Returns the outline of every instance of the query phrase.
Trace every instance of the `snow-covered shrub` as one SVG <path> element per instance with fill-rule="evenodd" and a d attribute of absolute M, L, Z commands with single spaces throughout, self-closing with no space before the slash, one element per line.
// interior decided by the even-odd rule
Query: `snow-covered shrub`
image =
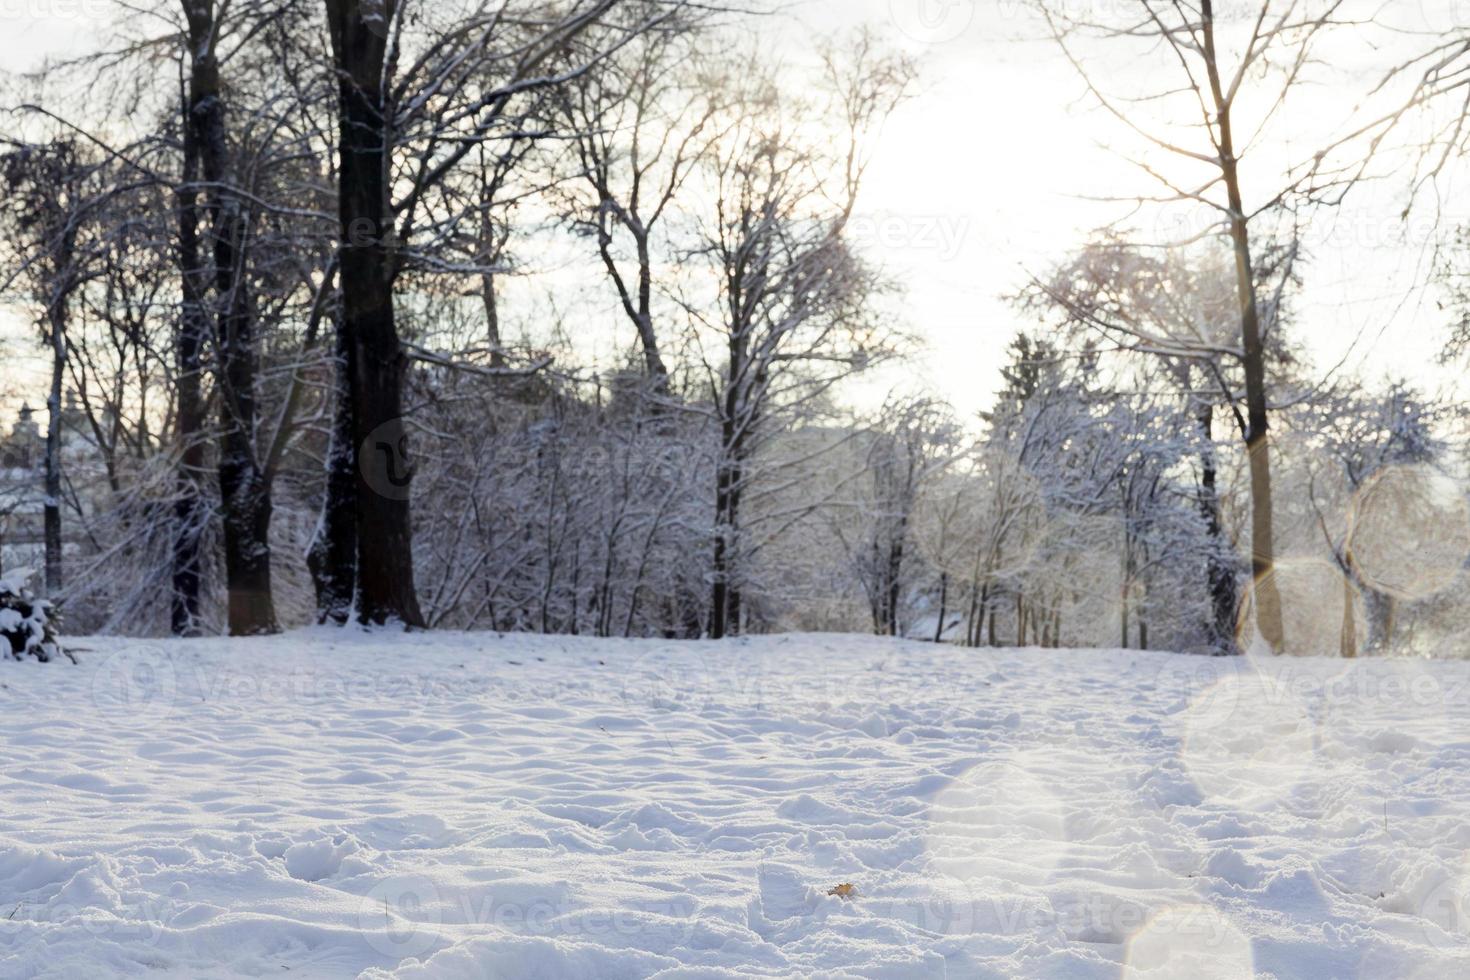
<path fill-rule="evenodd" d="M 58 639 L 59 618 L 53 604 L 35 597 L 24 585 L 24 579 L 0 579 L 0 639 L 6 644 L 12 657 L 17 660 L 33 657 L 43 663 L 65 654 Z M 0 655 L 4 652 L 6 646 L 0 645 Z"/>

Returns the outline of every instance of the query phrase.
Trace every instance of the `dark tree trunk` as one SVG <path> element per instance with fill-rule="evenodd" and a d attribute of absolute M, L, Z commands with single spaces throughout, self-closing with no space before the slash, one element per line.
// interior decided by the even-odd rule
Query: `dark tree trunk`
<path fill-rule="evenodd" d="M 947 609 L 949 585 L 949 578 L 947 573 L 941 573 L 941 587 L 938 622 L 934 642 L 938 644 L 943 642 Z"/>
<path fill-rule="evenodd" d="M 490 353 L 491 367 L 503 369 L 507 364 L 501 327 L 496 273 L 494 269 L 501 260 L 505 241 L 490 215 L 493 193 L 482 171 L 482 206 L 480 233 L 480 260 L 484 268 L 480 275 L 481 296 L 486 318 L 486 338 Z"/>
<path fill-rule="evenodd" d="M 356 508 L 357 476 L 352 441 L 352 407 L 346 393 L 344 337 L 339 329 L 336 339 L 337 351 L 334 361 L 333 426 L 327 461 L 326 486 L 320 519 L 306 562 L 313 578 L 319 622 L 344 625 L 350 617 L 356 578 Z"/>
<path fill-rule="evenodd" d="M 1210 546 L 1206 561 L 1207 582 L 1210 594 L 1211 618 L 1206 626 L 1211 648 L 1220 653 L 1236 652 L 1235 633 L 1237 603 L 1235 567 L 1229 544 L 1225 537 L 1218 490 L 1218 467 L 1213 440 L 1213 406 L 1206 405 L 1201 408 L 1199 422 L 1203 441 L 1200 455 L 1201 473 L 1200 508 Z"/>
<path fill-rule="evenodd" d="M 710 639 L 720 639 L 739 633 L 741 597 L 732 583 L 740 515 L 745 441 L 749 407 L 741 399 L 741 379 L 746 371 L 745 350 L 741 333 L 737 331 L 732 334 L 730 345 L 729 384 L 724 397 L 721 431 L 721 452 L 716 477 L 715 514 L 716 526 L 713 546 L 710 624 Z"/>
<path fill-rule="evenodd" d="M 52 366 L 48 404 L 49 413 L 45 451 L 43 522 L 45 590 L 48 598 L 58 597 L 63 584 L 63 547 L 61 509 L 62 489 L 62 415 L 63 381 L 67 354 L 66 337 L 68 298 L 64 289 L 56 289 L 48 307 L 48 328 L 52 357 Z M 67 265 L 58 264 L 57 269 L 65 269 L 70 262 L 67 256 Z"/>
<path fill-rule="evenodd" d="M 884 634 L 895 638 L 899 633 L 899 607 L 900 603 L 904 554 L 904 538 L 907 530 L 901 525 L 897 539 L 890 546 L 887 565 L 885 572 L 884 611 Z"/>
<path fill-rule="evenodd" d="M 196 71 L 191 77 L 183 108 L 183 178 L 175 194 L 179 220 L 179 257 L 182 298 L 175 351 L 177 378 L 177 427 L 181 453 L 176 474 L 172 566 L 171 632 L 179 636 L 197 636 L 201 633 L 200 610 L 202 574 L 200 547 L 203 517 L 203 506 L 198 482 L 205 466 L 204 408 L 201 390 L 202 354 L 208 331 L 206 296 L 209 286 L 209 271 L 201 256 L 197 183 L 200 173 L 202 152 L 196 123 L 201 95 Z"/>
<path fill-rule="evenodd" d="M 272 510 L 269 484 L 261 470 L 254 445 L 256 422 L 256 354 L 254 340 L 254 312 L 247 267 L 248 217 L 231 183 L 225 112 L 216 47 L 219 32 L 213 0 L 183 0 L 189 31 L 190 72 L 187 153 L 198 157 L 196 169 L 206 183 L 205 206 L 212 249 L 211 277 L 215 295 L 215 343 L 218 359 L 220 442 L 217 471 L 222 509 L 228 624 L 232 636 L 278 633 L 272 593 L 269 533 Z M 189 192 L 195 213 L 188 256 L 191 267 L 185 273 L 203 283 L 203 256 L 197 238 L 200 221 L 195 192 Z M 189 300 L 203 300 L 202 289 Z"/>
<path fill-rule="evenodd" d="M 346 389 L 351 409 L 352 439 L 348 447 L 355 462 L 356 610 L 361 622 L 379 624 L 394 622 L 421 628 L 424 624 L 415 589 L 407 434 L 402 413 L 402 389 L 406 373 L 406 357 L 396 330 L 394 311 L 396 252 L 388 183 L 391 131 L 384 104 L 386 38 L 396 15 L 396 0 L 371 5 L 361 0 L 325 0 L 339 86 L 340 214 L 342 313 L 339 327 L 344 343 Z M 338 553 L 342 542 L 335 542 L 327 550 Z"/>
<path fill-rule="evenodd" d="M 173 507 L 173 589 L 171 622 L 174 636 L 200 636 L 200 595 L 203 588 L 203 561 L 200 554 L 200 540 L 204 532 L 204 503 L 199 490 L 204 470 L 204 400 L 201 384 L 205 340 L 210 333 L 207 305 L 211 274 L 200 243 L 200 213 L 198 185 L 204 153 L 200 119 L 204 114 L 204 101 L 218 85 L 218 72 L 213 79 L 205 78 L 197 62 L 192 64 L 184 99 L 184 176 L 175 194 L 179 217 L 179 280 L 183 286 L 174 362 L 178 373 L 178 439 L 181 452 L 175 479 L 175 503 Z M 184 14 L 190 24 L 190 47 L 197 43 L 198 31 L 193 3 L 184 3 Z"/>
<path fill-rule="evenodd" d="M 716 518 L 717 522 L 712 563 L 711 617 L 709 633 L 711 639 L 720 639 L 740 633 L 740 590 L 733 584 L 735 544 L 738 526 L 740 493 L 737 485 L 740 479 L 740 468 L 738 462 L 730 461 L 720 467 L 716 499 Z"/>
<path fill-rule="evenodd" d="M 634 325 L 638 335 L 650 392 L 658 397 L 667 396 L 670 389 L 669 373 L 661 352 L 652 314 L 652 261 L 648 232 L 640 226 L 625 225 L 634 239 L 638 258 L 638 280 L 636 296 L 629 291 L 612 252 L 612 236 L 606 225 L 612 219 L 607 209 L 603 209 L 599 222 L 599 250 L 607 271 L 617 287 L 625 314 Z"/>
<path fill-rule="evenodd" d="M 711 600 L 709 638 L 717 640 L 725 638 L 729 629 L 729 612 L 730 540 L 732 529 L 726 522 L 728 503 L 727 479 L 721 473 L 716 502 L 717 524 L 713 546 Z"/>
<path fill-rule="evenodd" d="M 221 390 L 222 432 L 218 472 L 222 499 L 225 570 L 228 584 L 228 621 L 230 634 L 236 636 L 263 635 L 279 632 L 273 602 L 269 537 L 272 507 L 269 484 L 257 463 L 253 436 L 256 419 L 255 378 L 256 361 L 252 341 L 253 315 L 248 308 L 223 317 L 219 342 L 224 383 Z"/>
<path fill-rule="evenodd" d="M 638 311 L 634 319 L 644 354 L 645 366 L 654 395 L 667 396 L 670 390 L 669 373 L 661 353 L 652 315 L 652 262 L 647 234 L 640 234 L 637 239 L 639 268 Z"/>
<path fill-rule="evenodd" d="M 496 274 L 489 272 L 481 273 L 481 295 L 486 317 L 487 341 L 490 351 L 491 366 L 495 368 L 504 368 L 508 363 L 506 358 L 501 330 L 496 279 Z"/>

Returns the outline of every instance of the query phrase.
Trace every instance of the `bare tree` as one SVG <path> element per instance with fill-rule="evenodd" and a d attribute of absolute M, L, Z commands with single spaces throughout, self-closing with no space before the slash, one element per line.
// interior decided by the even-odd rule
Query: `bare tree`
<path fill-rule="evenodd" d="M 1217 650 L 1233 650 L 1238 606 L 1236 562 L 1223 520 L 1218 452 L 1215 440 L 1216 416 L 1225 415 L 1243 441 L 1251 427 L 1240 407 L 1245 395 L 1242 352 L 1232 339 L 1239 326 L 1238 292 L 1234 280 L 1234 251 L 1213 238 L 1190 245 L 1164 249 L 1142 247 L 1117 234 L 1107 234 L 1094 241 L 1024 293 L 1022 305 L 1051 318 L 1065 335 L 1108 356 L 1121 355 L 1121 369 L 1158 394 L 1180 399 L 1197 427 L 1198 504 L 1211 536 L 1207 574 L 1212 611 L 1210 630 Z M 1284 295 L 1278 290 L 1273 294 L 1271 319 L 1277 326 L 1268 337 L 1267 360 L 1271 385 L 1279 388 L 1296 362 L 1285 331 Z M 1279 255 L 1270 252 L 1256 263 L 1256 274 L 1265 287 L 1277 282 Z M 1162 369 L 1150 370 L 1149 361 Z"/>
<path fill-rule="evenodd" d="M 907 93 L 914 74 L 910 62 L 882 52 L 870 35 L 861 35 L 848 50 L 829 49 L 824 57 L 827 106 L 814 107 L 783 96 L 773 81 L 758 78 L 730 111 L 737 114 L 707 154 L 705 178 L 713 190 L 709 214 L 700 216 L 700 242 L 695 253 L 707 260 L 716 278 L 718 316 L 690 303 L 685 306 L 717 343 L 718 357 L 703 356 L 720 437 L 716 473 L 709 635 L 717 639 L 740 631 L 742 620 L 741 566 L 753 557 L 743 529 L 746 498 L 753 480 L 752 460 L 791 420 L 791 413 L 812 404 L 841 381 L 894 353 L 897 334 L 874 314 L 870 303 L 882 278 L 858 256 L 845 235 L 867 169 L 866 141 Z M 826 143 L 813 133 L 818 119 L 835 119 L 839 130 Z"/>
<path fill-rule="evenodd" d="M 915 541 L 921 501 L 956 462 L 965 439 L 948 406 L 928 397 L 889 397 L 866 436 L 865 471 L 855 500 L 847 507 L 833 508 L 833 525 L 853 567 L 870 609 L 873 629 L 878 635 L 901 636 L 909 597 L 924 559 Z M 940 634 L 947 610 L 949 580 L 946 570 L 943 574 L 938 614 Z"/>
<path fill-rule="evenodd" d="M 465 14 L 435 11 L 407 0 L 325 0 L 339 90 L 340 214 L 342 313 L 339 324 L 345 404 L 337 468 L 353 467 L 353 486 L 334 480 L 325 509 L 355 513 L 355 545 L 346 541 L 343 521 L 325 522 L 319 567 L 334 583 L 354 582 L 356 612 L 364 622 L 424 625 L 414 585 L 410 491 L 411 475 L 402 395 L 408 360 L 394 316 L 395 282 L 411 263 L 434 264 L 430 248 L 415 248 L 416 235 L 435 241 L 462 221 L 481 216 L 478 207 L 459 214 L 434 214 L 432 193 L 482 142 L 521 134 L 525 96 L 571 82 L 630 39 L 661 24 L 679 4 L 657 5 L 646 14 L 619 20 L 615 0 L 579 0 L 555 9 L 477 4 Z"/>
<path fill-rule="evenodd" d="M 220 47 L 228 33 L 212 0 L 181 0 L 185 17 L 188 72 L 183 145 L 184 179 L 180 186 L 180 258 L 184 297 L 179 340 L 181 466 L 176 630 L 191 632 L 197 628 L 198 553 L 198 498 L 191 484 L 202 461 L 200 391 L 200 357 L 206 339 L 212 340 L 216 356 L 220 421 L 218 476 L 222 508 L 229 629 L 232 635 L 268 634 L 279 630 L 273 601 L 270 488 L 256 451 L 258 303 L 250 273 L 254 210 L 232 158 L 225 89 L 221 78 Z"/>
<path fill-rule="evenodd" d="M 727 83 L 706 74 L 711 61 L 699 48 L 698 22 L 668 25 L 643 35 L 594 72 L 563 88 L 557 101 L 572 143 L 569 155 L 573 179 L 558 186 L 558 202 L 576 230 L 595 240 L 600 258 L 623 310 L 636 332 L 651 393 L 658 399 L 669 396 L 669 371 L 654 316 L 656 263 L 672 259 L 662 233 L 676 199 L 697 169 L 722 120 L 719 114 Z"/>
<path fill-rule="evenodd" d="M 1239 336 L 1231 351 L 1241 363 L 1244 392 L 1244 440 L 1250 463 L 1252 573 L 1256 592 L 1255 612 L 1261 636 L 1277 652 L 1285 648 L 1280 601 L 1271 573 L 1274 560 L 1268 373 L 1268 352 L 1273 324 L 1270 298 L 1261 296 L 1261 227 L 1303 183 L 1297 180 L 1251 199 L 1265 202 L 1248 207 L 1242 163 L 1261 140 L 1293 90 L 1305 82 L 1320 38 L 1338 23 L 1342 0 L 1258 0 L 1244 16 L 1222 19 L 1213 0 L 1146 0 L 1109 20 L 1044 0 L 1038 4 L 1053 34 L 1101 107 L 1144 144 L 1148 156 L 1135 161 L 1163 190 L 1159 196 L 1136 199 L 1136 204 L 1175 204 L 1206 208 L 1215 214 L 1232 244 Z M 1172 75 L 1143 94 L 1113 94 L 1087 67 L 1083 48 L 1098 43 L 1165 60 Z M 1140 107 L 1146 104 L 1179 106 L 1186 120 L 1152 129 Z M 1248 122 L 1241 107 L 1248 94 L 1257 114 Z M 1176 169 L 1151 163 L 1150 157 L 1173 158 Z M 1293 263 L 1284 262 L 1278 287 L 1283 289 Z M 1186 172 L 1193 167 L 1199 175 L 1171 176 L 1171 168 Z"/>
<path fill-rule="evenodd" d="M 77 293 L 92 274 L 91 247 L 85 239 L 99 202 L 94 179 L 99 166 L 75 140 L 60 138 L 45 143 L 17 144 L 0 159 L 0 174 L 7 192 L 5 219 L 13 254 L 10 261 L 13 272 L 1 285 L 6 292 L 18 281 L 24 284 L 26 298 L 42 308 L 42 337 L 51 355 L 44 471 L 44 506 L 45 590 L 47 597 L 57 597 L 63 586 L 63 403 L 70 323 Z"/>

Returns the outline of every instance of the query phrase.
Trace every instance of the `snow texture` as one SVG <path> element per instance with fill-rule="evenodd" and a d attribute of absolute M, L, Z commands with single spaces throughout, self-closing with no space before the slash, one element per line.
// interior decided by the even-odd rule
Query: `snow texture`
<path fill-rule="evenodd" d="M 1131 652 L 965 651 L 866 638 L 810 636 L 699 644 L 452 635 L 398 636 L 315 631 L 259 641 L 80 641 L 82 666 L 0 663 L 0 977 L 567 978 L 716 977 L 1439 978 L 1470 975 L 1470 663 L 1417 661 L 1215 660 Z"/>

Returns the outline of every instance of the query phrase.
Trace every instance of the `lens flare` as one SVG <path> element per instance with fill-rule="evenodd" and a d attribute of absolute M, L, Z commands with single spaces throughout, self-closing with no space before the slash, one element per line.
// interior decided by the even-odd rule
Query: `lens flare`
<path fill-rule="evenodd" d="M 1409 601 L 1427 598 L 1446 590 L 1460 573 L 1470 552 L 1470 505 L 1461 487 L 1453 479 L 1429 466 L 1405 466 L 1386 469 L 1364 485 L 1353 498 L 1349 544 L 1352 561 L 1360 576 L 1376 590 Z"/>
<path fill-rule="evenodd" d="M 1361 654 L 1370 636 L 1364 601 L 1358 587 L 1336 565 L 1316 559 L 1295 560 L 1287 559 L 1278 562 L 1270 573 L 1248 591 L 1237 621 L 1237 639 L 1241 648 L 1254 656 L 1282 653 L 1294 656 L 1338 657 L 1351 658 Z M 1274 585 L 1281 602 L 1284 648 L 1274 652 L 1262 636 L 1257 624 L 1257 594 L 1268 583 Z"/>
<path fill-rule="evenodd" d="M 930 806 L 926 846 L 932 866 L 941 873 L 965 883 L 990 878 L 1031 886 L 1044 884 L 1065 855 L 1069 845 L 1066 807 L 1046 774 L 1059 768 L 1055 754 L 1019 752 L 975 765 L 936 794 Z"/>
<path fill-rule="evenodd" d="M 1255 975 L 1253 955 L 1249 938 L 1222 913 L 1208 906 L 1181 906 L 1163 910 L 1129 941 L 1123 974 L 1125 980 L 1249 980 Z"/>
<path fill-rule="evenodd" d="M 1266 670 L 1246 670 L 1225 676 L 1195 698 L 1182 714 L 1181 762 L 1199 791 L 1211 802 L 1245 810 L 1266 809 L 1278 804 L 1314 773 L 1319 735 L 1307 706 L 1284 679 Z"/>

